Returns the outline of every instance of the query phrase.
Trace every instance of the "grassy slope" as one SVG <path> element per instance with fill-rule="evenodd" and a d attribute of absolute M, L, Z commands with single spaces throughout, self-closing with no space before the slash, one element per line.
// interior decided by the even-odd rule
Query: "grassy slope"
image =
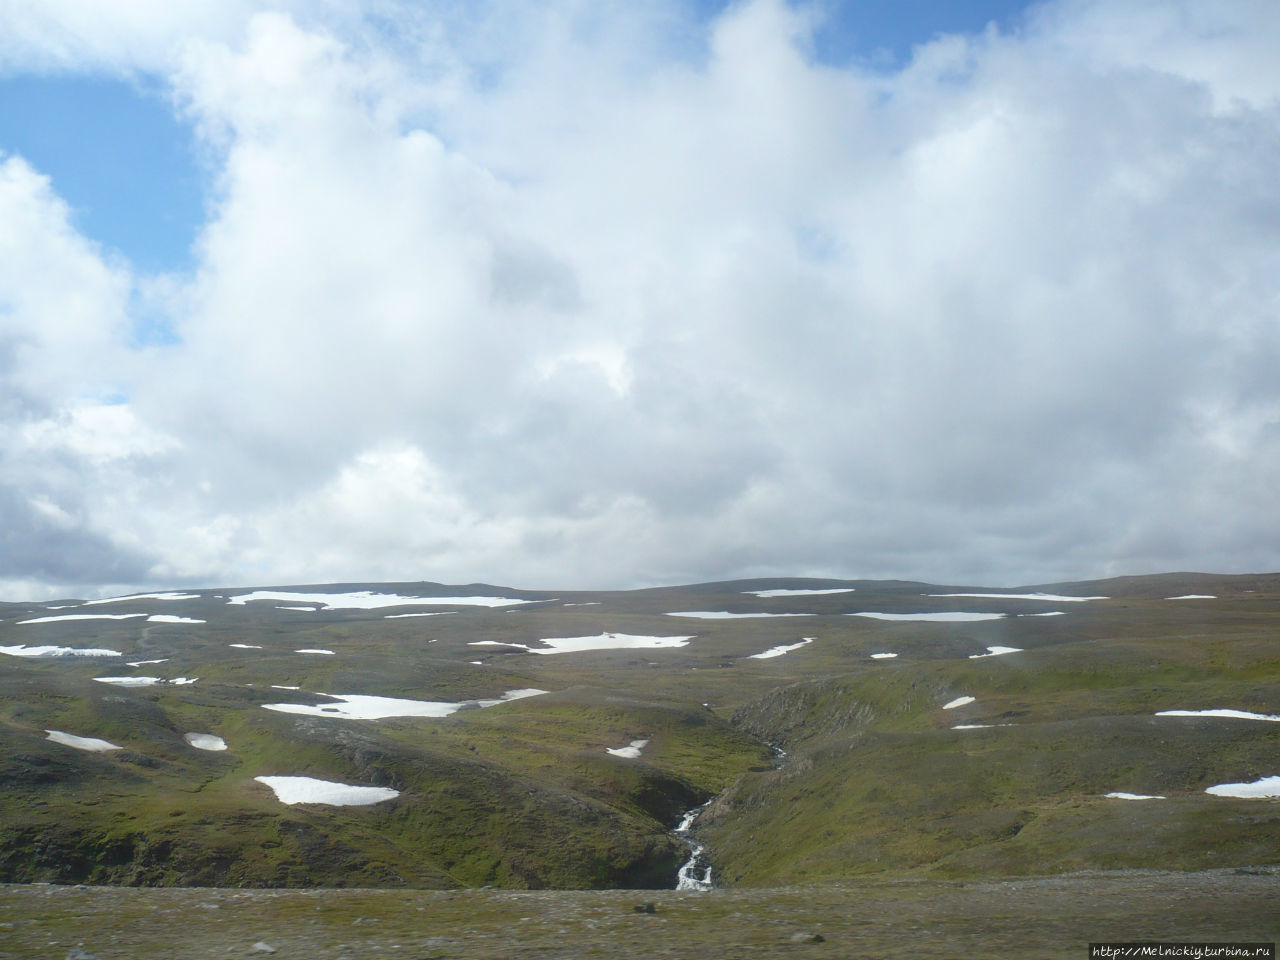
<path fill-rule="evenodd" d="M 14 608 L 0 625 L 0 643 L 63 643 L 123 650 L 120 661 L 3 659 L 0 702 L 0 879 L 164 884 L 581 887 L 668 885 L 684 850 L 668 833 L 682 811 L 724 792 L 699 825 L 723 880 L 743 886 L 839 879 L 868 873 L 961 876 L 1123 866 L 1182 868 L 1274 862 L 1280 851 L 1280 804 L 1206 797 L 1205 785 L 1275 775 L 1280 723 L 1152 717 L 1161 709 L 1225 707 L 1280 714 L 1279 579 L 1178 576 L 1081 585 L 1066 592 L 1107 594 L 1112 600 L 1070 605 L 1019 601 L 927 599 L 924 585 L 858 583 L 858 593 L 763 600 L 741 591 L 780 585 L 773 581 L 616 593 L 553 595 L 596 606 L 466 610 L 445 616 L 387 620 L 378 611 L 288 612 L 201 598 L 162 608 L 210 622 L 196 626 L 101 620 L 23 627 Z M 535 686 L 553 693 L 438 719 L 346 720 L 285 715 L 260 708 L 271 701 L 327 703 L 319 691 L 458 701 Z M 370 807 L 282 806 L 254 775 L 291 775 L 396 787 L 402 797 Z M 697 636 L 687 648 L 538 656 L 470 644 L 480 639 L 516 643 L 605 632 Z M 890 623 L 843 615 L 847 611 L 1068 609 L 1068 616 L 956 624 Z M 191 687 L 117 688 L 92 682 L 94 675 L 200 676 Z M 814 612 L 803 619 L 697 620 L 665 616 L 672 610 Z M 45 728 L 109 739 L 125 750 L 93 755 L 47 742 Z M 214 732 L 232 744 L 226 754 L 192 750 L 181 739 L 187 731 Z M 746 658 L 803 635 L 818 641 L 779 659 Z M 603 751 L 638 738 L 650 740 L 641 760 L 618 760 Z M 1128 802 L 1102 799 L 1109 790 L 1167 794 L 1166 801 Z M 989 643 L 1023 647 L 1024 653 L 972 661 Z M 791 758 L 774 771 L 766 743 L 782 744 Z M 940 705 L 963 694 L 978 698 L 971 706 L 943 712 Z M 1218 601 L 1166 601 L 1163 596 L 1220 593 Z M 952 731 L 959 722 L 1012 723 L 995 729 Z M 334 657 L 297 655 L 298 648 L 335 649 Z M 887 649 L 900 659 L 873 662 L 868 655 Z M 168 658 L 133 670 L 123 660 Z M 411 595 L 423 584 L 386 586 Z"/>

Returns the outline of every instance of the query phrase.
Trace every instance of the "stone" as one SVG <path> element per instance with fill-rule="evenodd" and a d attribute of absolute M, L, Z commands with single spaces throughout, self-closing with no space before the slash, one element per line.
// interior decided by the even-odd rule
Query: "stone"
<path fill-rule="evenodd" d="M 814 932 L 798 932 L 791 935 L 790 942 L 799 944 L 802 943 L 820 943 L 825 942 L 825 938 L 821 934 Z"/>
<path fill-rule="evenodd" d="M 636 913 L 653 914 L 656 912 L 656 905 L 652 902 L 648 902 L 635 905 L 633 909 Z"/>

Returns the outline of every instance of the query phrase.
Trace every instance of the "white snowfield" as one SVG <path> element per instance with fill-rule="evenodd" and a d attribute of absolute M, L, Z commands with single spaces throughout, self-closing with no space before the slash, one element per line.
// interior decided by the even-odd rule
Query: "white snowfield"
<path fill-rule="evenodd" d="M 1171 600 L 1188 600 L 1211 599 L 1217 599 L 1216 595 L 1186 594 L 1188 595 L 1183 595 L 1165 598 Z"/>
<path fill-rule="evenodd" d="M 24 657 L 72 657 L 76 656 L 95 657 L 114 657 L 123 656 L 120 651 L 98 648 L 77 648 L 47 645 L 27 647 L 24 643 L 14 646 L 0 646 L 0 654 Z"/>
<path fill-rule="evenodd" d="M 833 588 L 829 589 L 778 589 L 751 591 L 744 591 L 744 593 L 763 598 L 798 596 L 812 596 L 855 592 L 853 588 Z"/>
<path fill-rule="evenodd" d="M 336 655 L 335 651 L 317 648 L 304 648 L 295 650 L 294 652 L 302 654 L 321 655 Z"/>
<path fill-rule="evenodd" d="M 146 665 L 158 664 L 161 663 L 168 662 L 169 658 L 163 658 L 161 659 L 157 659 L 140 661 L 128 662 L 128 666 L 137 668 Z"/>
<path fill-rule="evenodd" d="M 925 595 L 934 598 L 983 598 L 1024 600 L 1058 602 L 1082 602 L 1111 599 L 1105 596 L 1071 596 L 1055 594 L 1039 593 L 978 593 L 956 593 Z"/>
<path fill-rule="evenodd" d="M 786 617 L 815 616 L 811 613 L 775 613 L 759 612 L 745 613 L 718 611 L 684 611 L 682 612 L 670 612 L 665 615 L 676 617 L 704 619 L 732 619 Z"/>
<path fill-rule="evenodd" d="M 987 653 L 984 654 L 970 655 L 968 659 L 978 659 L 1005 655 L 1018 652 L 1022 652 L 1022 648 L 1016 648 L 996 645 L 998 646 L 987 646 Z"/>
<path fill-rule="evenodd" d="M 384 619 L 428 617 L 448 615 L 453 611 L 434 611 L 430 612 L 417 612 L 394 614 L 385 615 Z"/>
<path fill-rule="evenodd" d="M 48 740 L 77 749 L 94 752 L 102 752 L 121 749 L 121 747 L 101 739 L 82 737 L 56 730 L 46 730 Z"/>
<path fill-rule="evenodd" d="M 1247 783 L 1230 783 L 1217 785 L 1207 788 L 1205 792 L 1212 795 L 1247 799 L 1280 797 L 1280 776 L 1271 776 Z"/>
<path fill-rule="evenodd" d="M 943 705 L 942 709 L 949 710 L 975 702 L 976 697 L 970 696 L 962 696 L 951 701 Z"/>
<path fill-rule="evenodd" d="M 94 677 L 94 681 L 123 686 L 149 686 L 165 684 L 172 685 L 186 685 L 195 683 L 198 678 L 179 677 L 170 679 L 148 676 L 129 676 L 127 677 Z"/>
<path fill-rule="evenodd" d="M 628 746 L 620 748 L 605 748 L 607 753 L 616 757 L 632 759 L 639 758 L 643 749 L 650 741 L 647 739 L 632 740 Z"/>
<path fill-rule="evenodd" d="M 197 749 L 209 751 L 227 751 L 227 744 L 223 738 L 211 734 L 194 732 L 184 734 L 184 740 L 191 746 Z"/>
<path fill-rule="evenodd" d="M 889 652 L 881 652 L 870 654 L 870 658 L 878 660 L 893 659 L 899 656 L 897 653 Z"/>
<path fill-rule="evenodd" d="M 238 643 L 231 643 L 228 647 L 243 649 L 264 649 L 261 645 Z"/>
<path fill-rule="evenodd" d="M 1155 716 L 1202 717 L 1211 717 L 1280 722 L 1280 715 L 1268 715 L 1231 709 L 1210 709 L 1206 710 L 1174 710 L 1157 712 Z"/>
<path fill-rule="evenodd" d="M 82 614 L 60 615 L 48 617 L 42 617 L 19 621 L 18 624 L 32 624 L 71 621 L 96 620 L 124 620 L 145 617 L 147 614 L 137 613 L 120 615 L 102 614 Z"/>
<path fill-rule="evenodd" d="M 285 591 L 258 590 L 250 593 L 235 595 L 229 598 L 228 603 L 235 605 L 244 605 L 255 600 L 270 600 L 291 603 L 310 603 L 319 605 L 319 609 L 373 609 L 395 606 L 468 605 L 472 606 L 497 607 L 533 603 L 541 601 L 502 597 L 475 596 L 457 597 L 412 597 L 368 591 L 361 591 L 346 593 L 308 593 Z"/>
<path fill-rule="evenodd" d="M 1005 613 L 959 612 L 929 612 L 902 614 L 870 612 L 847 613 L 846 615 L 864 617 L 886 621 L 907 622 L 913 621 L 930 622 L 971 622 L 1001 619 L 1005 617 Z"/>
<path fill-rule="evenodd" d="M 265 709 L 292 714 L 362 720 L 375 720 L 396 717 L 445 717 L 465 708 L 488 708 L 502 703 L 548 693 L 535 687 L 508 691 L 499 698 L 451 702 L 428 701 L 354 694 L 350 695 L 318 694 L 340 702 L 333 704 L 316 705 L 281 703 L 263 705 Z"/>
<path fill-rule="evenodd" d="M 98 677 L 92 678 L 97 682 L 125 686 L 148 686 L 161 684 L 165 682 L 162 678 L 150 676 L 134 676 L 130 677 Z"/>
<path fill-rule="evenodd" d="M 1122 792 L 1113 792 L 1103 795 L 1107 798 L 1137 801 L 1146 800 L 1167 799 L 1162 795 L 1145 795 Z"/>
<path fill-rule="evenodd" d="M 815 638 L 811 637 L 807 637 L 795 644 L 776 646 L 759 654 L 751 655 L 748 659 L 769 659 L 781 656 L 814 642 Z"/>
<path fill-rule="evenodd" d="M 522 649 L 530 653 L 544 655 L 601 650 L 627 649 L 666 648 L 684 647 L 692 640 L 694 636 L 673 636 L 663 637 L 619 634 L 606 632 L 596 636 L 553 638 L 544 638 L 539 641 L 547 647 L 533 647 L 525 644 L 494 641 L 475 641 L 467 644 L 473 646 L 501 646 Z"/>
<path fill-rule="evenodd" d="M 399 797 L 399 791 L 389 788 L 351 785 L 301 776 L 256 776 L 254 780 L 265 784 L 271 788 L 280 802 L 290 805 L 297 804 L 321 804 L 338 806 L 369 805 Z"/>
<path fill-rule="evenodd" d="M 194 624 L 205 624 L 207 620 L 171 615 L 158 614 L 148 616 L 148 622 L 167 623 Z"/>
<path fill-rule="evenodd" d="M 80 606 L 87 606 L 146 599 L 169 600 L 180 600 L 201 599 L 198 594 L 171 592 L 165 593 L 144 593 L 87 601 Z"/>

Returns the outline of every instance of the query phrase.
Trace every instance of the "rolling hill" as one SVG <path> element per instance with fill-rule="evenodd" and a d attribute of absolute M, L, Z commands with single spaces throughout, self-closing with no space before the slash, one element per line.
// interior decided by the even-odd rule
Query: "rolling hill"
<path fill-rule="evenodd" d="M 693 842 L 703 846 L 717 884 L 746 888 L 879 878 L 980 878 L 1119 868 L 1194 870 L 1276 863 L 1280 844 L 1280 576 L 1169 575 L 998 589 L 902 582 L 769 579 L 614 592 L 518 590 L 484 584 L 364 583 L 176 591 L 86 602 L 0 604 L 0 881 L 174 886 L 671 888 Z M 676 832 L 686 813 L 704 805 L 688 834 Z"/>

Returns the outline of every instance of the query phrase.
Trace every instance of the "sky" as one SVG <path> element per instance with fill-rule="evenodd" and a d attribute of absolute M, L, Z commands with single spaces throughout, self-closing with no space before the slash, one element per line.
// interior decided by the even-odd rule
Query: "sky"
<path fill-rule="evenodd" d="M 589 589 L 761 576 L 885 577 L 1007 587 L 1170 570 L 1280 570 L 1280 65 L 1280 10 L 1272 0 L 915 0 L 588 2 L 313 0 L 0 0 L 0 599 L 24 600 L 189 586 L 428 580 Z"/>

